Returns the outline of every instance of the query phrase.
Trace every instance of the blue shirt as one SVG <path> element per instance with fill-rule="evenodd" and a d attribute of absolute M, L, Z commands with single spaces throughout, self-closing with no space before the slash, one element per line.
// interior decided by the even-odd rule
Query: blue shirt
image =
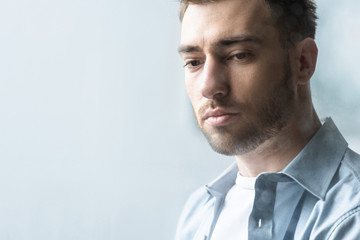
<path fill-rule="evenodd" d="M 249 218 L 248 227 L 249 240 L 326 240 L 353 240 L 360 239 L 360 156 L 348 148 L 347 143 L 331 119 L 329 117 L 316 134 L 305 147 L 290 163 L 281 173 L 262 173 L 257 177 L 255 185 L 255 197 L 253 209 Z M 176 234 L 175 240 L 210 240 L 212 232 L 215 226 L 227 193 L 234 184 L 238 170 L 237 166 L 234 162 L 227 170 L 211 183 L 199 189 L 190 196 L 181 215 Z M 298 189 L 295 194 L 291 194 L 284 203 L 282 196 L 287 194 L 281 191 L 281 184 L 289 184 Z"/>

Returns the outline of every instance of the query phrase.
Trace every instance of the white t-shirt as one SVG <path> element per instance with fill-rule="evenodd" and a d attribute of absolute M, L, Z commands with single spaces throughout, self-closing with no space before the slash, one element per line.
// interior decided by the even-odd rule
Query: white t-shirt
<path fill-rule="evenodd" d="M 256 177 L 250 178 L 241 176 L 238 172 L 236 180 L 236 183 L 229 191 L 225 198 L 223 208 L 220 214 L 212 235 L 211 240 L 248 240 L 248 221 L 253 207 L 255 195 L 255 187 Z M 275 221 L 274 230 L 275 236 L 284 236 L 286 228 L 282 225 L 290 222 L 292 215 L 288 212 L 294 212 L 296 205 L 302 194 L 295 194 L 299 191 L 302 191 L 302 187 L 294 181 L 290 182 L 280 182 L 277 184 L 274 214 L 274 219 L 282 219 L 282 223 L 277 225 Z M 283 206 L 288 204 L 289 201 L 293 201 L 292 205 L 285 208 Z M 296 200 L 293 196 L 297 196 Z"/>
<path fill-rule="evenodd" d="M 255 193 L 255 187 L 256 177 L 250 178 L 241 176 L 238 172 L 236 180 L 236 183 L 229 191 L 226 196 L 223 207 L 215 227 L 212 235 L 211 240 L 248 240 L 248 220 L 252 210 L 254 201 Z"/>

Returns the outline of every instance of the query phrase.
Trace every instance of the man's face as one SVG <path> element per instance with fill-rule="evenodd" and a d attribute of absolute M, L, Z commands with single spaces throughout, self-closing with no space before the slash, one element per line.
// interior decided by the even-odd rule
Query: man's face
<path fill-rule="evenodd" d="M 185 83 L 199 127 L 204 134 L 215 151 L 229 155 L 240 155 L 256 149 L 263 142 L 277 135 L 286 125 L 293 114 L 294 102 L 294 88 L 288 54 L 281 44 L 277 29 L 272 23 L 268 6 L 261 0 L 226 0 L 216 3 L 211 3 L 203 5 L 189 5 L 182 21 L 181 42 L 179 50 L 184 60 L 185 68 Z"/>

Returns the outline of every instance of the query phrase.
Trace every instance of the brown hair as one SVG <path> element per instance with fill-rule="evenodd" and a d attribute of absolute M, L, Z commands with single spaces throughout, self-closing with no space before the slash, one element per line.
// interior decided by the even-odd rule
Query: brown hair
<path fill-rule="evenodd" d="M 292 45 L 308 37 L 315 39 L 316 27 L 316 22 L 317 18 L 316 11 L 316 5 L 313 0 L 263 0 L 268 3 L 271 10 L 271 14 L 279 31 L 280 35 L 281 41 L 285 46 Z M 180 0 L 180 20 L 182 21 L 187 8 L 191 4 L 199 5 L 222 1 L 220 0 Z"/>

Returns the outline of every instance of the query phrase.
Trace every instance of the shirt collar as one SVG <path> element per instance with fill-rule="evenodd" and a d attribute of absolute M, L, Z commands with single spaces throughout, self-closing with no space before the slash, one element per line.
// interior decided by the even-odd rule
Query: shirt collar
<path fill-rule="evenodd" d="M 229 166 L 220 176 L 205 186 L 207 189 L 208 193 L 216 197 L 224 197 L 230 189 L 235 183 L 235 181 L 238 171 L 239 171 L 236 162 L 235 162 Z"/>
<path fill-rule="evenodd" d="M 340 163 L 347 148 L 348 144 L 335 125 L 331 118 L 326 118 L 324 123 L 315 135 L 305 147 L 282 172 L 296 181 L 305 189 L 318 198 L 324 200 L 327 191 L 331 181 Z"/>
<path fill-rule="evenodd" d="M 315 135 L 305 147 L 290 163 L 282 172 L 283 173 L 295 181 L 308 191 L 318 198 L 323 200 L 332 179 L 340 163 L 348 145 L 347 143 L 335 125 L 331 118 L 326 118 L 322 126 Z M 216 197 L 224 197 L 226 194 L 235 183 L 235 181 L 238 170 L 237 164 L 234 161 L 221 175 L 206 186 L 208 193 Z"/>

